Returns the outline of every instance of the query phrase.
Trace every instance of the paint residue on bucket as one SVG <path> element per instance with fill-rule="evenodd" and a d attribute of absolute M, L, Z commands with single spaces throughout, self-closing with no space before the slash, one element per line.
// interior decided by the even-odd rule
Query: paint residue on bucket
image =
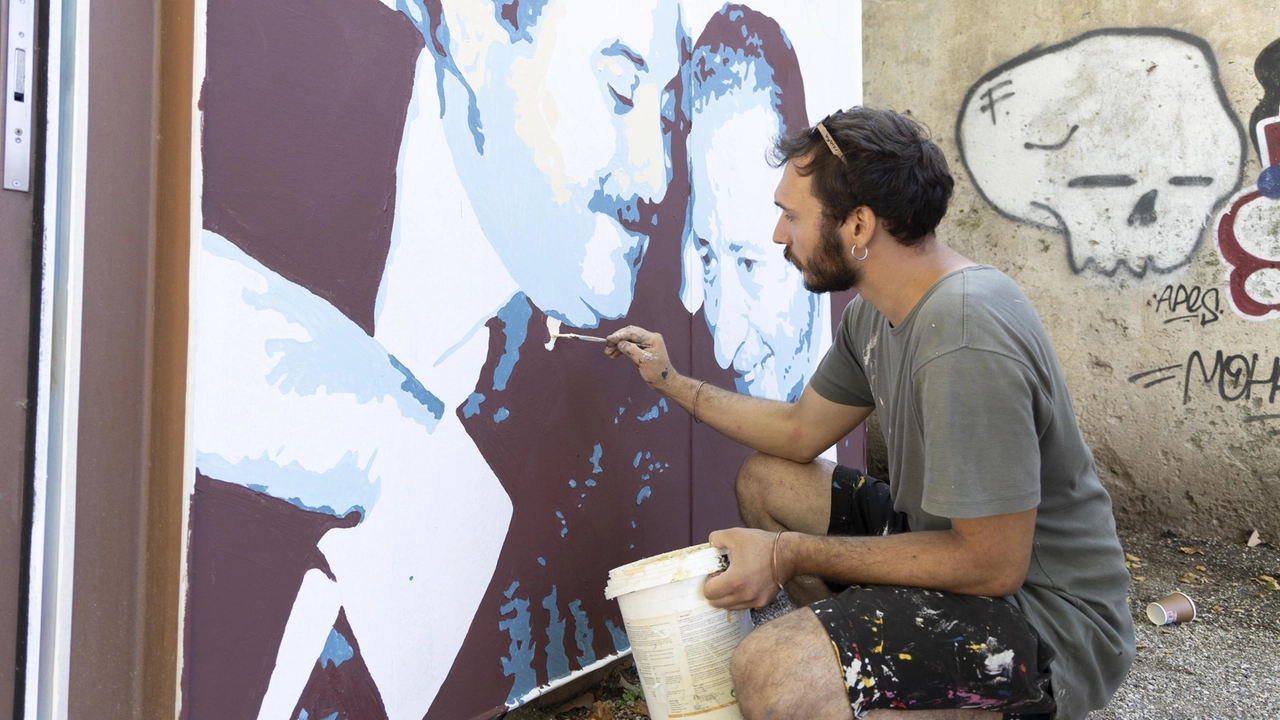
<path fill-rule="evenodd" d="M 605 597 L 618 600 L 633 655 L 653 720 L 694 717 L 700 720 L 740 720 L 730 672 L 732 652 L 751 627 L 748 613 L 715 608 L 706 600 L 702 589 L 707 577 L 728 567 L 725 552 L 704 544 L 648 558 L 611 570 Z"/>

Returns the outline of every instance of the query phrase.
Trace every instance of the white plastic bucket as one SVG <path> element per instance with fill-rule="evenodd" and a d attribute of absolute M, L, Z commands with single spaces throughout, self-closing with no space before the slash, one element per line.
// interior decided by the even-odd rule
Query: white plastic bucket
<path fill-rule="evenodd" d="M 732 652 L 752 627 L 749 612 L 716 609 L 707 602 L 702 589 L 708 575 L 727 568 L 726 552 L 704 544 L 640 560 L 611 570 L 605 593 L 607 599 L 617 599 L 652 720 L 666 720 L 695 717 L 699 720 L 741 720 L 730 672 Z"/>

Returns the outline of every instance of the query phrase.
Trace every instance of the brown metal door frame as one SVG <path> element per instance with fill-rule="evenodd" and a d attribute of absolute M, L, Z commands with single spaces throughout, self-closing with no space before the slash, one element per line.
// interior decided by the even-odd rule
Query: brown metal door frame
<path fill-rule="evenodd" d="M 68 482 L 75 499 L 74 517 L 61 537 L 74 540 L 74 569 L 71 577 L 69 652 L 65 656 L 59 702 L 70 718 L 124 717 L 169 718 L 176 716 L 176 678 L 186 422 L 186 368 L 191 225 L 192 91 L 195 0 L 48 0 L 56 5 L 51 15 L 71 21 L 78 10 L 85 43 L 77 46 L 87 83 L 82 194 L 70 198 L 49 187 L 46 216 L 69 204 L 83 229 L 82 272 L 79 331 L 78 383 L 71 402 L 74 431 L 64 434 L 69 446 L 53 462 L 69 457 Z M 26 696 L 36 693 L 40 679 L 27 672 Z M 19 718 L 26 706 L 20 696 L 13 706 Z M 29 614 L 40 625 L 41 607 Z M 51 334 L 66 330 L 48 323 Z M 57 86 L 58 71 L 47 76 Z"/>

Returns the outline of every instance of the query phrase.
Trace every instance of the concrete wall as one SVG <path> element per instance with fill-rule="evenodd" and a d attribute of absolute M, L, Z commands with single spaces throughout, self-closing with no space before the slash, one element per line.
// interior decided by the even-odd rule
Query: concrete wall
<path fill-rule="evenodd" d="M 1033 300 L 1050 333 L 1072 389 L 1074 407 L 1123 525 L 1173 528 L 1210 537 L 1241 540 L 1254 527 L 1272 542 L 1280 538 L 1280 295 L 1276 281 L 1280 255 L 1280 201 L 1257 193 L 1260 171 L 1280 160 L 1259 155 L 1253 132 L 1258 120 L 1276 116 L 1280 89 L 1280 5 L 1274 2 L 1031 1 L 1015 4 L 982 0 L 941 3 L 912 0 L 867 0 L 864 4 L 864 97 L 867 104 L 908 111 L 931 127 L 957 178 L 957 192 L 938 236 L 976 261 L 992 264 L 1014 277 Z M 1260 181 L 1265 192 L 1277 177 L 1274 169 Z M 1219 233 L 1220 217 L 1236 207 Z"/>

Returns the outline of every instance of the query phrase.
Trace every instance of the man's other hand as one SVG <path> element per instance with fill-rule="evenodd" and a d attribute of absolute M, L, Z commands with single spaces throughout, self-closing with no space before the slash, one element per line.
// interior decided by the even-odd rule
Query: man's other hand
<path fill-rule="evenodd" d="M 704 585 L 704 595 L 713 606 L 735 610 L 762 607 L 770 603 L 779 592 L 773 573 L 773 544 L 776 533 L 746 528 L 733 528 L 712 532 L 708 541 L 715 547 L 729 549 L 729 568 L 723 572 L 709 578 Z M 784 568 L 778 566 L 778 581 L 785 582 L 790 576 L 783 576 Z"/>
<path fill-rule="evenodd" d="M 634 326 L 628 326 L 608 336 L 605 352 L 609 357 L 614 358 L 624 355 L 634 362 L 642 377 L 651 388 L 660 389 L 675 379 L 678 375 L 671 364 L 662 335 Z"/>

